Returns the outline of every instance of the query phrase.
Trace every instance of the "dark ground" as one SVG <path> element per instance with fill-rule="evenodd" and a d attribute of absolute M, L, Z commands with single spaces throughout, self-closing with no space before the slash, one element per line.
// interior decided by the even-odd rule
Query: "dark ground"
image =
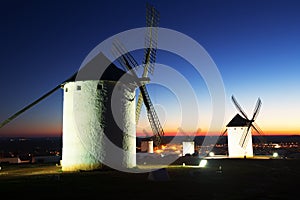
<path fill-rule="evenodd" d="M 154 181 L 148 179 L 149 173 L 127 173 L 109 169 L 85 172 L 62 172 L 60 167 L 53 164 L 32 164 L 2 165 L 0 173 L 0 192 L 1 196 L 8 195 L 16 198 L 20 197 L 24 198 L 39 199 L 49 198 L 54 199 L 65 197 L 71 198 L 98 199 L 191 199 L 298 199 L 300 189 L 299 185 L 300 179 L 300 160 L 272 159 L 267 160 L 257 159 L 215 159 L 209 160 L 206 168 L 200 168 L 177 166 L 173 165 L 165 168 L 169 179 L 162 181 Z M 219 166 L 222 166 L 222 173 L 218 172 Z"/>

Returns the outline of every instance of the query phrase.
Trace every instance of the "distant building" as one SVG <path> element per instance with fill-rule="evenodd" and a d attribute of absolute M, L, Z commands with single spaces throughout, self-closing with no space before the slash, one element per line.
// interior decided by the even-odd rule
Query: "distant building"
<path fill-rule="evenodd" d="M 141 141 L 141 152 L 153 153 L 153 141 L 151 140 L 143 140 L 145 141 Z"/>
<path fill-rule="evenodd" d="M 182 144 L 183 151 L 182 156 L 185 156 L 186 154 L 193 155 L 195 152 L 195 146 L 194 141 L 183 141 Z"/>

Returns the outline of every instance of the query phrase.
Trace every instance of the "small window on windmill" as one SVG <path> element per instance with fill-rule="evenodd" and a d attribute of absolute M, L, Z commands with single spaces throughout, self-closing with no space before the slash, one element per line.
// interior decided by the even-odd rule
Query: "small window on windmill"
<path fill-rule="evenodd" d="M 77 85 L 77 90 L 81 90 L 81 86 L 79 85 Z"/>
<path fill-rule="evenodd" d="M 102 84 L 98 84 L 97 87 L 98 90 L 102 90 L 103 89 L 103 85 Z"/>
<path fill-rule="evenodd" d="M 65 92 L 68 92 L 68 88 L 67 89 L 66 87 Z"/>
<path fill-rule="evenodd" d="M 236 128 L 233 129 L 236 130 Z"/>

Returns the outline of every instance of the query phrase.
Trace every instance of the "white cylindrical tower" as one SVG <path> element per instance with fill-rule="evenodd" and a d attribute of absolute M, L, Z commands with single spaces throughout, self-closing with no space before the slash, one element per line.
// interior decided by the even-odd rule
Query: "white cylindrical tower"
<path fill-rule="evenodd" d="M 148 146 L 147 153 L 153 153 L 153 141 L 151 140 L 149 141 L 148 142 Z"/>
<path fill-rule="evenodd" d="M 182 156 L 186 156 L 184 155 L 189 154 L 191 155 L 195 153 L 195 146 L 194 141 L 183 141 L 182 144 Z"/>
<path fill-rule="evenodd" d="M 110 160 L 109 156 L 113 156 L 125 167 L 133 167 L 137 164 L 135 155 L 136 149 L 136 139 L 135 134 L 136 130 L 134 122 L 135 120 L 135 102 L 128 98 L 128 96 L 135 97 L 135 91 L 128 90 L 119 82 L 90 80 L 88 81 L 83 81 L 69 82 L 64 85 L 63 121 L 63 140 L 62 159 L 61 163 L 63 172 L 64 171 L 91 170 L 101 168 L 103 163 L 101 161 Z M 119 100 L 120 115 L 118 118 L 119 122 L 115 121 L 111 108 L 111 98 L 114 87 L 118 87 L 114 99 L 114 103 Z M 114 145 L 120 149 L 121 154 L 115 156 L 116 152 L 111 152 L 110 145 L 107 144 L 108 140 Z"/>
<path fill-rule="evenodd" d="M 141 152 L 153 153 L 153 141 L 151 140 L 143 140 L 145 141 L 141 141 Z"/>
<path fill-rule="evenodd" d="M 135 88 L 131 78 L 122 70 L 111 64 L 110 65 L 100 79 L 96 80 L 98 75 L 92 76 L 96 73 L 86 73 L 82 75 L 80 79 L 75 80 L 75 76 L 67 81 L 63 86 L 64 93 L 63 108 L 63 121 L 62 154 L 61 166 L 63 171 L 93 170 L 98 169 L 106 165 L 113 167 L 131 168 L 136 166 L 136 136 L 135 113 Z M 98 70 L 100 66 L 108 66 L 110 62 L 101 54 L 91 61 L 87 69 L 93 69 Z M 124 76 L 128 77 L 120 81 Z"/>

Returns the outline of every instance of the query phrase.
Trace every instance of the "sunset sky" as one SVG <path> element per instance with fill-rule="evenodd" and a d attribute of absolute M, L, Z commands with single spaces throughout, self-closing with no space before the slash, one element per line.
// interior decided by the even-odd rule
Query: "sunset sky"
<path fill-rule="evenodd" d="M 100 43 L 110 37 L 124 31 L 145 26 L 145 12 L 146 2 L 153 4 L 160 13 L 159 27 L 171 29 L 182 33 L 193 39 L 206 50 L 218 69 L 223 81 L 225 91 L 225 113 L 223 127 L 214 131 L 218 133 L 222 132 L 227 124 L 238 112 L 231 100 L 231 95 L 234 95 L 250 119 L 257 100 L 261 97 L 262 107 L 255 121 L 265 134 L 300 134 L 300 2 L 295 0 L 224 0 L 150 1 L 138 0 L 116 1 L 47 1 L 22 1 L 14 0 L 0 2 L 0 80 L 1 98 L 0 121 L 4 120 L 55 87 L 78 70 L 88 53 Z M 199 128 L 204 135 L 209 128 L 212 113 L 211 96 L 202 77 L 194 71 L 190 63 L 176 55 L 158 49 L 156 58 L 157 64 L 153 75 L 150 75 L 151 80 L 167 80 L 181 91 L 186 89 L 173 78 L 161 71 L 159 65 L 166 65 L 179 71 L 191 85 L 197 100 L 197 105 L 192 104 L 187 108 L 182 108 L 192 112 L 198 105 L 199 117 L 186 119 L 187 123 L 181 124 L 181 104 L 174 93 L 167 88 L 154 84 L 148 86 L 149 93 L 158 113 L 166 133 L 176 133 L 180 126 L 186 133 L 195 132 Z M 62 119 L 63 91 L 59 90 L 0 129 L 0 136 L 56 136 L 62 134 Z M 151 131 L 144 108 L 143 108 L 138 129 L 139 133 L 144 129 Z M 143 57 L 137 52 L 137 61 L 142 62 Z M 197 119 L 197 127 L 188 125 Z"/>

